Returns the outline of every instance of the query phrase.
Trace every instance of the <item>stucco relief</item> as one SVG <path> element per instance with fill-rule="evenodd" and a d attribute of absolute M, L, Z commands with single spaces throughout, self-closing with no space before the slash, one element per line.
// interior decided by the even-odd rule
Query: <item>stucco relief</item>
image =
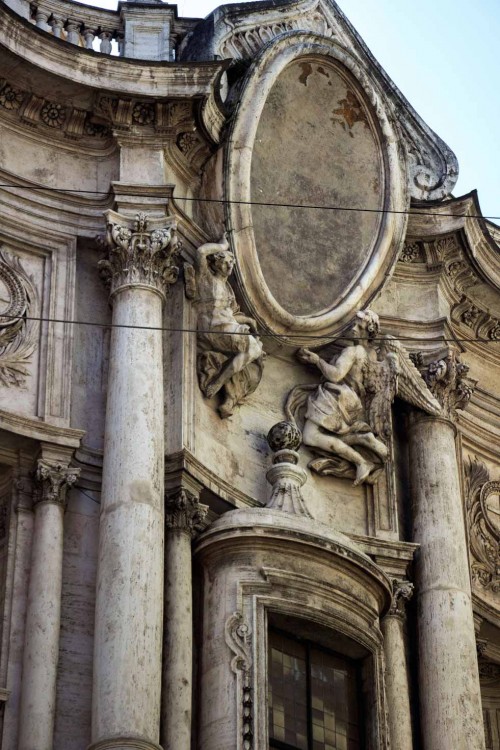
<path fill-rule="evenodd" d="M 489 590 L 497 594 L 500 590 L 500 510 L 499 500 L 500 490 L 500 481 L 491 481 L 488 470 L 484 464 L 477 459 L 469 459 L 465 466 L 466 488 L 466 508 L 472 557 L 471 562 L 471 571 L 473 584 L 485 590 Z"/>
<path fill-rule="evenodd" d="M 35 320 L 38 313 L 38 294 L 33 281 L 23 268 L 20 259 L 0 250 L 0 303 L 1 307 L 0 318 L 0 384 L 4 386 L 24 386 L 29 373 L 28 365 L 36 345 L 39 321 Z"/>
<path fill-rule="evenodd" d="M 318 456 L 309 462 L 309 468 L 322 475 L 332 475 L 353 479 L 355 485 L 376 483 L 389 456 L 389 446 L 392 434 L 391 405 L 396 395 L 427 412 L 436 415 L 441 414 L 441 406 L 429 391 L 403 346 L 391 336 L 381 336 L 378 315 L 369 309 L 357 313 L 356 320 L 340 353 L 329 362 L 307 349 L 301 349 L 296 353 L 300 361 L 318 368 L 324 379 L 322 383 L 295 386 L 289 394 L 284 407 L 287 419 L 302 426 L 303 442 Z"/>
<path fill-rule="evenodd" d="M 257 335 L 257 326 L 255 321 L 241 312 L 228 280 L 233 271 L 235 261 L 227 240 L 224 236 L 219 243 L 207 243 L 198 248 L 195 255 L 195 265 L 185 264 L 186 295 L 196 304 L 198 319 L 198 342 L 197 369 L 200 388 L 206 398 L 212 398 L 221 391 L 223 397 L 218 411 L 222 418 L 230 417 L 234 411 L 258 386 L 262 377 L 264 354 L 262 345 Z"/>

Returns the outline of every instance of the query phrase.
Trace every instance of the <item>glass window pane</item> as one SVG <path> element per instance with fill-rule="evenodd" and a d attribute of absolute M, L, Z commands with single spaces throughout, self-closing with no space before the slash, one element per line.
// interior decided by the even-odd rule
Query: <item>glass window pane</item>
<path fill-rule="evenodd" d="M 306 650 L 303 645 L 292 639 L 274 632 L 269 632 L 269 662 L 270 668 L 268 701 L 269 699 L 269 726 L 270 738 L 284 741 L 297 750 L 308 750 L 307 735 L 307 693 Z"/>

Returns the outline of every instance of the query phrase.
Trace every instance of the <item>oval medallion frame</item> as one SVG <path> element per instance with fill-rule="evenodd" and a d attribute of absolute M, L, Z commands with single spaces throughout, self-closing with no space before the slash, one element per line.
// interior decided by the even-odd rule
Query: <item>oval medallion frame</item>
<path fill-rule="evenodd" d="M 291 344 L 304 345 L 313 337 L 327 340 L 339 334 L 352 320 L 357 310 L 366 307 L 381 288 L 394 266 L 405 233 L 409 203 L 408 171 L 404 149 L 398 145 L 402 142 L 396 121 L 389 115 L 391 107 L 383 92 L 357 59 L 334 41 L 315 34 L 298 32 L 288 32 L 278 37 L 261 50 L 248 73 L 234 118 L 225 153 L 225 168 L 226 224 L 236 261 L 236 271 L 240 292 L 247 306 L 262 328 Z M 340 299 L 333 299 L 331 306 L 314 314 L 300 315 L 289 312 L 274 297 L 264 277 L 256 245 L 252 214 L 252 158 L 259 121 L 272 88 L 282 72 L 294 61 L 318 61 L 318 58 L 338 70 L 339 75 L 348 76 L 362 98 L 363 108 L 370 120 L 371 132 L 377 136 L 382 168 L 382 202 L 377 225 L 363 262 Z"/>

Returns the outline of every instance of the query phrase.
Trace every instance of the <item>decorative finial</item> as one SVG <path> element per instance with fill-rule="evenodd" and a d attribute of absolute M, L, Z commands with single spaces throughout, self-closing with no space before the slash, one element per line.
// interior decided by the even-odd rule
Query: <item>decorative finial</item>
<path fill-rule="evenodd" d="M 301 444 L 302 436 L 296 425 L 290 422 L 282 421 L 272 427 L 267 436 L 268 443 L 274 453 L 273 458 L 273 465 L 267 472 L 267 479 L 272 486 L 271 497 L 266 507 L 293 514 L 312 517 L 305 505 L 300 488 L 306 483 L 307 476 L 306 472 L 298 466 L 299 455 L 297 451 Z"/>

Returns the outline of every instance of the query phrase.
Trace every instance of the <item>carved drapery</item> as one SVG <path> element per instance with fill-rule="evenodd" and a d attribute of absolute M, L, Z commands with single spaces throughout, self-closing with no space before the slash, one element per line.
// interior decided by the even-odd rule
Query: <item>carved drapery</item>
<path fill-rule="evenodd" d="M 287 396 L 284 410 L 288 421 L 302 428 L 304 444 L 310 447 L 316 455 L 307 465 L 321 475 L 330 475 L 353 479 L 355 485 L 376 483 L 390 455 L 389 449 L 392 433 L 391 405 L 396 395 L 433 416 L 441 415 L 441 406 L 425 384 L 408 353 L 398 340 L 388 335 L 379 336 L 380 328 L 378 315 L 370 310 L 359 311 L 349 334 L 350 341 L 333 360 L 327 361 L 308 349 L 298 349 L 297 356 L 303 363 L 315 366 L 323 377 L 323 383 L 296 385 Z"/>
<path fill-rule="evenodd" d="M 99 270 L 104 282 L 110 287 L 112 296 L 120 288 L 134 286 L 148 287 L 163 295 L 167 287 L 176 281 L 179 271 L 176 262 L 180 249 L 176 231 L 176 221 L 172 217 L 150 218 L 144 213 L 139 213 L 134 220 L 113 211 L 106 212 L 107 230 L 105 239 L 100 242 L 107 247 L 108 257 L 99 262 Z"/>
<path fill-rule="evenodd" d="M 41 502 L 46 502 L 53 503 L 65 506 L 67 490 L 70 489 L 77 480 L 80 474 L 80 470 L 72 467 L 68 467 L 60 463 L 53 463 L 40 459 L 37 466 L 35 474 L 35 481 L 34 504 Z"/>
<path fill-rule="evenodd" d="M 500 493 L 500 481 L 490 481 L 490 475 L 485 465 L 476 459 L 469 459 L 465 467 L 467 504 L 466 508 L 470 539 L 470 546 L 472 555 L 471 564 L 472 583 L 481 588 L 497 593 L 500 589 L 500 521 L 488 505 L 489 498 Z"/>
<path fill-rule="evenodd" d="M 165 522 L 167 530 L 176 530 L 181 531 L 192 537 L 202 530 L 204 526 L 204 521 L 208 510 L 208 506 L 200 503 L 197 495 L 183 488 L 166 496 L 165 503 Z"/>

